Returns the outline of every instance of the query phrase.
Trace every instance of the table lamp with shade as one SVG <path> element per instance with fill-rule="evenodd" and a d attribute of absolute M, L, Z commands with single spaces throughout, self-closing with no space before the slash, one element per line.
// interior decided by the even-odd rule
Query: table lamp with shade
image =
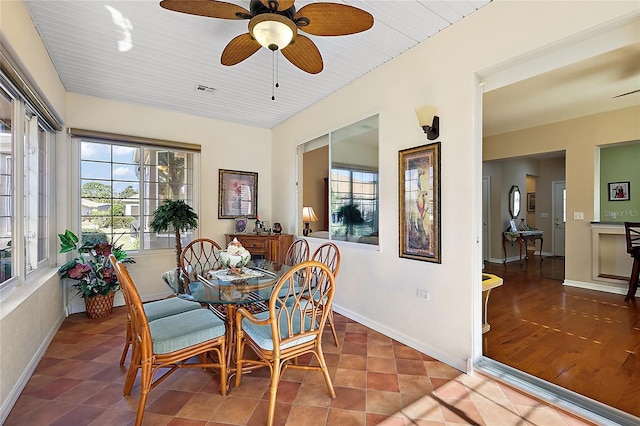
<path fill-rule="evenodd" d="M 310 228 L 310 222 L 317 222 L 318 219 L 313 209 L 313 207 L 309 206 L 303 206 L 303 212 L 302 216 L 304 224 L 303 235 L 308 236 L 312 231 Z"/>

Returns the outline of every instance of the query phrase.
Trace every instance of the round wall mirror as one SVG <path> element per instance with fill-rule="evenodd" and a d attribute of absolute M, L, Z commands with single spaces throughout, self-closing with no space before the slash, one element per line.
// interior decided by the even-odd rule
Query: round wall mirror
<path fill-rule="evenodd" d="M 510 190 L 509 197 L 509 211 L 513 219 L 517 218 L 519 214 L 520 210 L 521 201 L 521 196 L 519 188 L 517 185 L 513 185 Z"/>

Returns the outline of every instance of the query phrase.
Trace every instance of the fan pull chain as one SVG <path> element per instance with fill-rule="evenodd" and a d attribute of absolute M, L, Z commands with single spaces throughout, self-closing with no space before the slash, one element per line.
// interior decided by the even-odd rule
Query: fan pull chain
<path fill-rule="evenodd" d="M 277 50 L 273 50 L 272 63 L 272 101 L 275 101 L 275 88 L 279 88 L 278 77 L 278 67 Z"/>

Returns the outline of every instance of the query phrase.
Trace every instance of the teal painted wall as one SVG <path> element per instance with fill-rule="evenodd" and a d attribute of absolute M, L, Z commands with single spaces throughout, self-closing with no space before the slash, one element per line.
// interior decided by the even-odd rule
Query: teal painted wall
<path fill-rule="evenodd" d="M 602 222 L 621 222 L 629 221 L 636 222 L 640 221 L 640 140 L 633 143 L 611 147 L 602 148 L 600 152 L 600 218 Z M 629 201 L 609 201 L 609 183 L 630 182 L 629 189 Z"/>

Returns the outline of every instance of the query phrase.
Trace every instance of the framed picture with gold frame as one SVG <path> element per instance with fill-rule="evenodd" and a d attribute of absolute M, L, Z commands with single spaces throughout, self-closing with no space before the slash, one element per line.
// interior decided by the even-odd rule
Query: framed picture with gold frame
<path fill-rule="evenodd" d="M 400 257 L 436 263 L 441 263 L 441 230 L 440 207 L 440 142 L 430 144 L 399 151 L 399 225 Z"/>
<path fill-rule="evenodd" d="M 240 216 L 244 216 L 247 218 L 256 218 L 257 214 L 258 174 L 259 173 L 219 169 L 219 176 L 218 219 L 234 219 Z"/>

